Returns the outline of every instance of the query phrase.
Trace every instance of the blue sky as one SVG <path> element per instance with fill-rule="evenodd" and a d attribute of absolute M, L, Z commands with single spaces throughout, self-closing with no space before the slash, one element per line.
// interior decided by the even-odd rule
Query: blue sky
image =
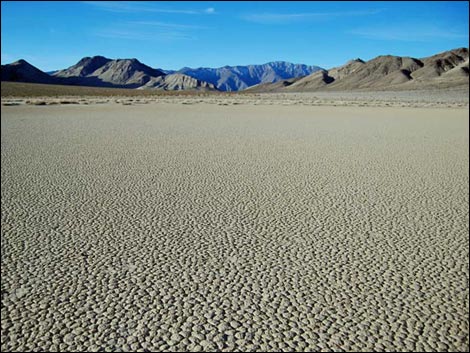
<path fill-rule="evenodd" d="M 149 66 L 167 69 L 177 69 L 187 66 L 191 67 L 257 64 L 279 60 L 316 65 L 329 68 L 343 64 L 350 59 L 358 57 L 367 60 L 382 54 L 422 57 L 458 47 L 468 47 L 469 14 L 469 2 L 291 2 L 197 2 L 103 2 L 85 1 L 79 2 L 1 1 L 1 63 L 6 64 L 22 58 L 41 69 L 47 71 L 69 67 L 85 56 L 101 55 L 112 58 L 136 58 Z"/>

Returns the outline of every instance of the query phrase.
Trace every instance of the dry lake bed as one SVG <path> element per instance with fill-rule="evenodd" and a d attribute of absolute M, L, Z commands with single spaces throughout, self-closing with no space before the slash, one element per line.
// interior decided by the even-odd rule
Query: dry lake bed
<path fill-rule="evenodd" d="M 1 107 L 1 343 L 2 351 L 66 351 L 77 350 L 130 351 L 469 351 L 469 150 L 469 106 L 455 108 L 328 106 L 249 104 L 183 104 L 170 102 L 126 105 L 109 102 L 85 105 L 9 105 Z"/>

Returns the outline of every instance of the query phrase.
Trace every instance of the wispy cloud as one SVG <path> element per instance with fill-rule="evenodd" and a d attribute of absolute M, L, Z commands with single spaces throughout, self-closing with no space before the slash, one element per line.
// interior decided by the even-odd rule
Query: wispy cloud
<path fill-rule="evenodd" d="M 124 40 L 134 40 L 154 42 L 157 41 L 191 40 L 195 40 L 198 38 L 194 35 L 202 30 L 210 28 L 204 26 L 175 23 L 156 21 L 125 21 L 127 22 L 113 23 L 112 26 L 96 29 L 92 34 L 94 36 Z"/>
<path fill-rule="evenodd" d="M 128 13 L 159 13 L 178 14 L 195 15 L 214 14 L 216 13 L 215 9 L 211 7 L 203 9 L 181 9 L 154 7 L 151 2 L 123 1 L 83 1 L 82 3 L 93 6 L 98 9 L 105 11 L 111 12 Z"/>
<path fill-rule="evenodd" d="M 335 19 L 339 17 L 352 17 L 373 15 L 383 11 L 379 9 L 374 10 L 352 11 L 322 12 L 298 13 L 285 14 L 283 13 L 259 13 L 245 14 L 241 16 L 242 19 L 251 22 L 262 24 L 286 24 L 303 21 L 322 21 Z"/>
<path fill-rule="evenodd" d="M 403 24 L 399 25 L 382 27 L 369 27 L 353 29 L 347 33 L 367 39 L 376 40 L 394 41 L 415 42 L 426 42 L 438 40 L 456 40 L 468 38 L 468 34 L 469 33 L 452 29 L 444 29 L 441 27 L 425 24 Z"/>
<path fill-rule="evenodd" d="M 130 21 L 127 23 L 134 25 L 138 25 L 154 27 L 169 28 L 177 29 L 181 30 L 202 29 L 209 29 L 209 27 L 196 25 L 191 25 L 175 23 L 162 22 L 158 21 Z"/>
<path fill-rule="evenodd" d="M 179 40 L 196 39 L 189 34 L 176 31 L 160 31 L 151 33 L 149 32 L 134 30 L 124 30 L 108 29 L 104 29 L 95 33 L 95 36 L 106 38 L 110 38 L 122 40 L 133 40 L 150 42 L 155 41 L 168 41 Z"/>

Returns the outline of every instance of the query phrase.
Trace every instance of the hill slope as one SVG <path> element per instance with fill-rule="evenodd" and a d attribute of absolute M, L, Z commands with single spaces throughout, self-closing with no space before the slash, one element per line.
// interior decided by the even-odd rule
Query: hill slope
<path fill-rule="evenodd" d="M 246 90 L 254 92 L 303 91 L 336 90 L 340 91 L 357 90 L 383 90 L 392 89 L 396 90 L 417 89 L 444 88 L 468 85 L 469 69 L 469 56 L 467 48 L 460 48 L 440 53 L 429 57 L 418 59 L 409 57 L 389 56 L 379 56 L 366 62 L 356 58 L 342 66 L 327 70 L 323 70 L 304 77 L 293 80 L 286 80 L 281 83 L 254 86 Z"/>
<path fill-rule="evenodd" d="M 144 85 L 138 88 L 141 89 L 151 89 L 174 90 L 217 90 L 214 85 L 204 81 L 202 81 L 186 75 L 175 73 L 174 74 L 170 74 L 153 78 Z"/>
<path fill-rule="evenodd" d="M 27 82 L 34 83 L 53 84 L 57 84 L 61 82 L 61 81 L 47 74 L 30 64 L 24 60 L 19 60 L 13 63 L 5 65 L 1 65 L 1 81 L 6 81 Z"/>
<path fill-rule="evenodd" d="M 76 64 L 66 69 L 56 71 L 50 74 L 45 73 L 23 60 L 7 65 L 2 65 L 2 81 L 26 82 L 35 83 L 97 87 L 120 88 L 132 88 L 168 90 L 217 90 L 214 86 L 206 82 L 181 74 L 167 74 L 158 69 L 154 69 L 140 62 L 136 59 L 120 59 L 114 60 L 99 56 L 93 57 L 86 57 L 82 59 Z"/>
<path fill-rule="evenodd" d="M 131 88 L 137 88 L 143 86 L 153 78 L 166 75 L 160 71 L 143 64 L 136 59 L 118 59 L 114 60 L 99 56 L 87 57 L 82 59 L 76 64 L 67 69 L 58 71 L 53 74 L 54 77 L 64 78 L 68 78 L 71 83 L 79 85 L 86 85 L 108 87 Z"/>

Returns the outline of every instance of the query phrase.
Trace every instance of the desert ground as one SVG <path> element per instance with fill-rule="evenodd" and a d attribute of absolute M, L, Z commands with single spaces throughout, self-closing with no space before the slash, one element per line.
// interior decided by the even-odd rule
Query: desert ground
<path fill-rule="evenodd" d="M 442 96 L 414 93 L 340 93 L 114 97 L 54 96 L 2 97 L 1 118 L 1 296 L 1 351 L 99 351 L 468 351 L 469 347 L 469 115 L 467 90 Z"/>
<path fill-rule="evenodd" d="M 27 104 L 34 105 L 80 104 L 84 105 L 93 104 L 114 103 L 129 105 L 154 103 L 205 104 L 228 105 L 281 105 L 314 106 L 403 107 L 442 108 L 469 108 L 469 85 L 446 89 L 401 91 L 346 91 L 269 93 L 233 92 L 175 91 L 145 90 L 51 85 L 12 82 L 1 82 L 2 104 L 6 106 Z"/>

